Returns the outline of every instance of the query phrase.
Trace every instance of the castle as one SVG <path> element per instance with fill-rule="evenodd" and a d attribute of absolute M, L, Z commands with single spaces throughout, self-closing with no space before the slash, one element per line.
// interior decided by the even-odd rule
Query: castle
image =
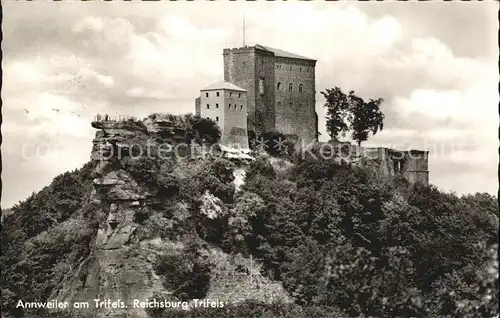
<path fill-rule="evenodd" d="M 296 138 L 306 144 L 318 140 L 318 117 L 315 111 L 315 72 L 316 60 L 281 50 L 261 45 L 257 45 L 223 50 L 224 66 L 224 80 L 208 86 L 200 90 L 200 96 L 195 100 L 196 115 L 214 120 L 219 126 L 222 133 L 221 144 L 237 144 L 243 148 L 248 148 L 248 139 L 269 131 L 277 131 Z M 375 160 L 384 175 L 402 175 L 412 183 L 418 182 L 429 185 L 428 159 L 428 152 L 417 150 L 402 151 L 385 148 L 361 148 L 361 152 Z"/>
<path fill-rule="evenodd" d="M 318 121 L 315 109 L 315 70 L 316 60 L 284 51 L 260 45 L 256 45 L 223 50 L 224 66 L 224 81 L 216 83 L 202 89 L 200 97 L 196 99 L 196 114 L 202 117 L 209 117 L 218 123 L 222 131 L 222 142 L 234 142 L 238 140 L 242 141 L 245 133 L 251 136 L 255 136 L 267 131 L 279 131 L 287 135 L 294 135 L 304 142 L 317 141 L 318 129 Z M 235 101 L 236 96 L 242 96 Z"/>

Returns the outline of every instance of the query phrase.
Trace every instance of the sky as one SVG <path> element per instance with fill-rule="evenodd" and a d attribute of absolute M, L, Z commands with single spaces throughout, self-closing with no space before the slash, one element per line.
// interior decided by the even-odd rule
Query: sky
<path fill-rule="evenodd" d="M 404 3 L 399 2 L 151 2 L 23 2 L 3 1 L 3 28 L 2 144 L 3 182 L 1 206 L 7 208 L 49 184 L 56 175 L 80 167 L 89 160 L 95 130 L 89 125 L 96 113 L 119 114 L 144 117 L 153 112 L 185 113 L 194 112 L 194 98 L 199 95 L 199 89 L 223 78 L 222 49 L 242 46 L 242 21 L 245 16 L 247 45 L 259 44 L 278 48 L 318 60 L 316 68 L 317 110 L 322 141 L 327 140 L 321 91 L 337 86 L 346 92 L 353 90 L 364 99 L 383 97 L 382 111 L 386 114 L 384 129 L 363 145 L 426 149 L 430 151 L 430 182 L 443 190 L 460 194 L 480 192 L 498 193 L 498 50 L 496 41 L 498 4 L 493 1 Z"/>

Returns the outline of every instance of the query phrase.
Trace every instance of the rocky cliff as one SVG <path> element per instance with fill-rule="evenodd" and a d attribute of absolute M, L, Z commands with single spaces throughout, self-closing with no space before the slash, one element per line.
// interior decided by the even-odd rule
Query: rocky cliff
<path fill-rule="evenodd" d="M 158 275 L 156 269 L 159 257 L 185 253 L 188 244 L 182 236 L 160 235 L 191 216 L 194 210 L 188 203 L 168 200 L 168 196 L 160 195 L 157 188 L 148 186 L 131 173 L 124 161 L 140 160 L 146 156 L 152 156 L 154 162 L 176 161 L 172 174 L 182 179 L 192 177 L 204 162 L 202 147 L 190 145 L 189 127 L 182 117 L 155 115 L 142 121 L 130 120 L 121 121 L 107 120 L 93 121 L 92 126 L 98 130 L 94 139 L 91 157 L 94 168 L 93 188 L 89 204 L 99 222 L 99 228 L 92 246 L 92 252 L 79 268 L 62 282 L 62 287 L 53 298 L 71 303 L 84 300 L 91 304 L 91 310 L 73 310 L 72 316 L 109 317 L 148 317 L 143 308 L 131 308 L 134 300 L 145 301 L 154 297 L 170 298 L 174 291 L 164 284 L 164 279 Z M 203 259 L 216 269 L 217 274 L 210 278 L 210 288 L 207 294 L 209 298 L 233 302 L 249 299 L 257 299 L 266 302 L 276 299 L 289 300 L 280 283 L 274 283 L 262 277 L 256 265 L 240 255 L 239 262 L 245 264 L 245 275 L 231 275 L 235 268 L 234 259 L 217 248 L 205 245 L 198 251 Z M 94 299 L 123 301 L 128 308 L 93 308 Z M 200 213 L 217 213 L 217 203 L 214 207 L 201 205 Z M 177 146 L 182 156 L 170 157 L 166 154 Z M 156 158 L 161 147 L 165 147 L 165 158 Z M 172 217 L 166 217 L 162 210 L 173 210 Z M 236 294 L 244 282 L 245 293 Z M 156 232 L 151 228 L 153 223 L 162 230 Z M 241 161 L 253 159 L 246 154 Z M 218 215 L 207 215 L 209 219 Z M 241 180 L 241 170 L 237 175 Z M 238 158 L 232 154 L 232 159 Z"/>

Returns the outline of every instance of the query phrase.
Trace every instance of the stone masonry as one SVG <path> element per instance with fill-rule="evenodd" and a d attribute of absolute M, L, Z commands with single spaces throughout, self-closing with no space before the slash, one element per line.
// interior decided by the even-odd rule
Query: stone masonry
<path fill-rule="evenodd" d="M 303 142 L 309 142 L 317 139 L 317 115 L 315 111 L 315 70 L 316 60 L 280 50 L 260 45 L 256 45 L 252 47 L 245 47 L 223 50 L 224 64 L 224 80 L 243 88 L 248 91 L 248 131 L 257 135 L 266 131 L 276 130 L 289 135 L 297 135 Z"/>

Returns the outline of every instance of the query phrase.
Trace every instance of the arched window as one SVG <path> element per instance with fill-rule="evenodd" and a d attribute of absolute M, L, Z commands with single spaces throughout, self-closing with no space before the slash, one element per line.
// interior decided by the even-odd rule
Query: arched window
<path fill-rule="evenodd" d="M 299 92 L 303 92 L 303 86 L 301 83 L 299 86 Z"/>
<path fill-rule="evenodd" d="M 293 88 L 293 84 L 291 82 L 289 85 L 289 92 L 292 92 Z"/>
<path fill-rule="evenodd" d="M 281 82 L 278 82 L 277 85 L 277 90 L 279 91 L 281 88 Z"/>

